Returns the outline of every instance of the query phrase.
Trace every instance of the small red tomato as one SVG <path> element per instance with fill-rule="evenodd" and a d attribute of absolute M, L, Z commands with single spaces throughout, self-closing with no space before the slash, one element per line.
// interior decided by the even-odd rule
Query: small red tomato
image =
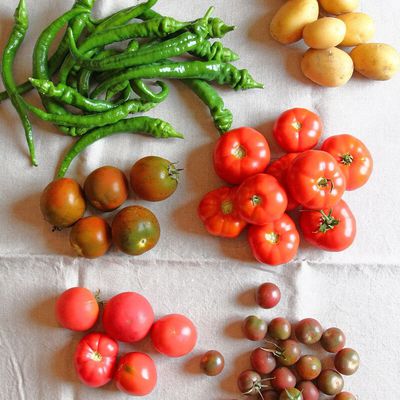
<path fill-rule="evenodd" d="M 300 214 L 299 222 L 301 230 L 306 240 L 316 247 L 329 251 L 341 251 L 346 249 L 353 243 L 356 233 L 356 220 L 349 207 L 342 199 L 339 203 L 329 210 L 318 211 L 308 210 L 303 210 Z"/>
<path fill-rule="evenodd" d="M 345 177 L 334 157 L 328 153 L 317 150 L 309 150 L 298 155 L 293 161 L 289 167 L 287 174 L 287 182 L 288 188 L 294 200 L 297 201 L 306 208 L 316 210 L 330 208 L 339 202 L 345 190 L 346 184 Z"/>
<path fill-rule="evenodd" d="M 57 320 L 62 327 L 76 331 L 85 331 L 93 327 L 97 320 L 99 313 L 99 306 L 95 297 L 91 291 L 82 287 L 73 287 L 63 292 L 57 299 L 55 308 Z"/>
<path fill-rule="evenodd" d="M 237 187 L 221 187 L 206 194 L 201 201 L 198 208 L 198 215 L 203 222 L 208 232 L 213 235 L 223 237 L 232 238 L 238 236 L 247 224 L 239 215 L 237 208 L 234 202 L 235 196 L 237 191 Z"/>
<path fill-rule="evenodd" d="M 237 192 L 235 201 L 241 217 L 246 221 L 252 224 L 259 225 L 263 225 L 274 221 L 282 217 L 287 207 L 287 196 L 285 190 L 273 176 L 266 174 L 257 174 L 246 179 L 240 186 Z"/>
<path fill-rule="evenodd" d="M 121 391 L 134 396 L 144 396 L 152 392 L 157 382 L 157 372 L 155 364 L 152 358 L 144 353 L 136 352 L 132 352 L 123 356 L 119 361 L 117 369 L 114 376 L 117 388 Z"/>
<path fill-rule="evenodd" d="M 271 381 L 271 386 L 272 384 L 273 388 L 281 391 L 287 389 L 294 388 L 296 385 L 296 378 L 292 371 L 289 368 L 285 367 L 279 367 L 274 370 L 271 374 L 271 378 L 273 378 Z"/>
<path fill-rule="evenodd" d="M 269 282 L 265 282 L 258 287 L 256 294 L 256 301 L 259 306 L 266 309 L 270 309 L 276 306 L 279 302 L 281 298 L 281 293 L 279 288 L 276 284 Z"/>
<path fill-rule="evenodd" d="M 155 348 L 161 353 L 170 357 L 180 357 L 190 353 L 193 349 L 197 341 L 197 332 L 195 327 L 191 320 L 184 316 L 179 314 L 171 314 L 163 317 L 154 323 L 151 332 L 151 338 Z"/>
<path fill-rule="evenodd" d="M 107 334 L 119 341 L 131 343 L 139 341 L 145 337 L 150 330 L 154 320 L 154 313 L 152 307 L 145 297 L 135 292 L 124 292 L 112 297 L 106 304 L 104 308 L 103 319 L 103 325 Z"/>
<path fill-rule="evenodd" d="M 75 369 L 80 380 L 85 384 L 92 387 L 99 387 L 108 383 L 113 378 L 118 352 L 118 344 L 113 339 L 102 333 L 91 333 L 82 338 L 75 351 L 74 360 Z"/>
<path fill-rule="evenodd" d="M 268 143 L 264 136 L 260 132 L 248 127 L 243 127 L 228 132 L 222 135 L 218 141 L 214 150 L 213 158 L 215 171 L 218 176 L 230 184 L 239 184 L 245 179 L 250 176 L 264 171 L 270 160 L 270 151 Z"/>
<path fill-rule="evenodd" d="M 254 256 L 259 262 L 274 266 L 287 263 L 293 259 L 297 252 L 299 244 L 299 235 L 293 220 L 285 213 L 281 218 L 273 222 L 261 226 L 251 225 L 248 231 L 248 240 Z"/>
<path fill-rule="evenodd" d="M 314 148 L 317 144 L 321 136 L 322 130 L 322 123 L 318 115 L 304 108 L 293 108 L 282 113 L 275 123 L 273 130 L 274 137 L 281 148 L 288 152 L 302 152 Z"/>
<path fill-rule="evenodd" d="M 288 211 L 292 210 L 298 207 L 299 203 L 294 200 L 290 194 L 288 190 L 286 179 L 287 171 L 293 160 L 297 157 L 299 153 L 290 153 L 283 156 L 272 163 L 266 168 L 266 173 L 275 177 L 285 190 L 288 198 L 287 212 Z"/>
<path fill-rule="evenodd" d="M 351 135 L 345 134 L 332 136 L 324 141 L 322 145 L 321 150 L 328 152 L 336 159 L 340 166 L 340 167 L 346 178 L 346 190 L 355 190 L 362 186 L 368 181 L 373 169 L 373 160 L 369 151 L 363 142 Z"/>

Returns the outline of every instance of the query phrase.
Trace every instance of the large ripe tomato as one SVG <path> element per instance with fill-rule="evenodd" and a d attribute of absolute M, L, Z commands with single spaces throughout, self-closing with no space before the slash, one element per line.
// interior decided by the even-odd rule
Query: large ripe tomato
<path fill-rule="evenodd" d="M 133 343 L 141 340 L 148 334 L 154 321 L 154 313 L 152 307 L 145 297 L 135 292 L 124 292 L 112 297 L 105 305 L 103 316 L 103 325 L 107 334 L 119 341 Z"/>
<path fill-rule="evenodd" d="M 198 208 L 198 213 L 200 218 L 203 222 L 208 232 L 213 235 L 218 236 L 232 238 L 238 236 L 247 224 L 240 216 L 234 201 L 237 190 L 237 187 L 221 187 L 206 194 L 201 201 Z"/>
<path fill-rule="evenodd" d="M 287 195 L 288 199 L 287 211 L 293 210 L 298 207 L 299 203 L 294 200 L 290 194 L 287 188 L 287 184 L 286 179 L 287 171 L 292 162 L 297 156 L 300 153 L 288 153 L 270 164 L 266 169 L 266 173 L 275 177 L 285 190 Z"/>
<path fill-rule="evenodd" d="M 354 190 L 364 185 L 368 181 L 373 169 L 373 159 L 368 149 L 360 140 L 349 134 L 343 134 L 341 135 L 331 136 L 324 141 L 322 145 L 321 150 L 328 152 L 336 159 L 340 166 L 340 167 L 346 178 L 346 190 Z"/>
<path fill-rule="evenodd" d="M 85 384 L 92 387 L 99 387 L 108 383 L 112 378 L 115 370 L 119 346 L 113 339 L 102 333 L 91 333 L 82 338 L 75 351 L 74 360 L 75 369 L 80 380 Z"/>
<path fill-rule="evenodd" d="M 48 184 L 42 193 L 40 200 L 40 206 L 44 219 L 57 228 L 62 228 L 70 226 L 80 219 L 83 215 L 86 208 L 86 204 L 81 187 L 79 185 L 75 180 L 68 178 L 60 178 Z"/>
<path fill-rule="evenodd" d="M 91 291 L 83 287 L 73 287 L 63 292 L 57 299 L 55 307 L 56 318 L 59 324 L 65 328 L 77 331 L 85 331 L 93 327 L 98 318 L 99 312 L 99 306 L 97 300 Z"/>
<path fill-rule="evenodd" d="M 286 213 L 282 217 L 275 221 L 262 226 L 252 225 L 248 231 L 248 240 L 254 256 L 259 262 L 274 266 L 287 263 L 293 259 L 297 253 L 299 245 L 299 234 L 293 221 Z"/>
<path fill-rule="evenodd" d="M 356 233 L 356 222 L 355 218 L 347 204 L 342 200 L 331 209 L 327 209 L 320 211 L 303 210 L 300 214 L 299 224 L 305 238 L 309 242 L 315 246 L 328 251 L 341 251 L 347 248 L 353 243 Z"/>
<path fill-rule="evenodd" d="M 345 190 L 346 182 L 344 175 L 335 159 L 328 153 L 317 150 L 309 150 L 297 156 L 289 167 L 287 174 L 287 183 L 290 193 L 294 199 L 306 208 L 311 209 L 325 209 L 334 206 L 341 198 Z"/>
<path fill-rule="evenodd" d="M 155 364 L 151 357 L 144 353 L 136 352 L 132 352 L 123 356 L 119 361 L 117 369 L 114 377 L 115 379 L 117 388 L 121 391 L 134 396 L 144 396 L 152 392 L 157 382 L 157 373 Z"/>
<path fill-rule="evenodd" d="M 151 338 L 155 348 L 161 353 L 170 357 L 181 357 L 191 352 L 195 346 L 197 341 L 197 333 L 196 328 L 191 320 L 184 316 L 179 314 L 171 314 L 163 317 L 155 322 L 151 331 Z"/>
<path fill-rule="evenodd" d="M 270 160 L 270 151 L 268 143 L 264 136 L 259 132 L 254 129 L 247 127 L 243 127 L 228 132 L 222 135 L 218 141 L 214 150 L 213 158 L 215 171 L 218 176 L 230 184 L 239 184 L 250 176 L 264 171 Z"/>
<path fill-rule="evenodd" d="M 313 148 L 317 145 L 322 133 L 322 123 L 318 115 L 304 108 L 293 108 L 282 113 L 275 123 L 273 130 L 274 136 L 278 144 L 287 152 L 302 152 Z"/>
<path fill-rule="evenodd" d="M 257 174 L 246 179 L 240 186 L 237 192 L 236 199 L 236 203 L 241 217 L 246 221 L 252 224 L 263 225 L 278 219 L 283 215 L 287 207 L 287 196 L 285 191 L 276 178 L 267 174 Z"/>

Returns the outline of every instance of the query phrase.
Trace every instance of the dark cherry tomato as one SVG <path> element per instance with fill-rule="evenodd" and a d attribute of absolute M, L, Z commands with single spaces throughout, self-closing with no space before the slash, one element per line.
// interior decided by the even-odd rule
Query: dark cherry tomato
<path fill-rule="evenodd" d="M 281 391 L 287 389 L 294 388 L 296 384 L 296 378 L 292 371 L 289 368 L 285 367 L 280 367 L 276 369 L 271 373 L 271 379 L 272 377 L 271 384 L 272 386 L 279 391 Z"/>
<path fill-rule="evenodd" d="M 148 156 L 137 161 L 132 167 L 130 173 L 130 180 L 133 191 L 140 197 L 145 200 L 152 201 L 160 201 L 166 199 L 174 193 L 178 185 L 179 171 L 176 167 L 176 164 L 169 161 L 163 158 L 155 156 Z"/>
<path fill-rule="evenodd" d="M 77 253 L 80 256 L 91 259 L 99 257 L 105 254 L 111 246 L 111 230 L 109 225 L 103 218 L 96 216 L 88 216 L 90 217 L 81 218 L 72 228 L 70 232 L 70 244 Z"/>
<path fill-rule="evenodd" d="M 288 339 L 279 343 L 278 347 L 274 352 L 280 364 L 284 366 L 291 366 L 297 363 L 301 356 L 301 348 L 299 343 L 294 340 Z"/>
<path fill-rule="evenodd" d="M 303 396 L 303 400 L 319 400 L 320 396 L 320 393 L 317 387 L 310 381 L 302 381 L 295 386 L 301 391 Z"/>
<path fill-rule="evenodd" d="M 225 133 L 219 139 L 214 150 L 213 158 L 215 173 L 222 179 L 231 184 L 239 184 L 248 177 L 264 171 L 270 160 L 270 151 L 268 143 L 264 136 L 260 132 L 248 127 L 242 127 Z"/>
<path fill-rule="evenodd" d="M 279 400 L 279 396 L 278 392 L 277 392 L 273 390 L 262 391 L 262 399 L 265 400 Z"/>
<path fill-rule="evenodd" d="M 321 372 L 322 368 L 321 362 L 319 358 L 315 356 L 311 355 L 303 355 L 299 360 L 296 365 L 296 369 L 301 379 L 308 380 L 313 380 L 317 378 Z"/>
<path fill-rule="evenodd" d="M 300 342 L 305 344 L 310 345 L 317 343 L 321 338 L 323 331 L 321 324 L 316 320 L 312 318 L 307 318 L 302 320 L 296 325 L 295 332 L 297 338 Z"/>
<path fill-rule="evenodd" d="M 344 385 L 344 381 L 342 376 L 336 371 L 332 369 L 327 369 L 322 371 L 318 378 L 317 383 L 319 390 L 325 394 L 330 395 L 336 395 L 342 391 Z"/>
<path fill-rule="evenodd" d="M 268 374 L 272 372 L 276 367 L 277 362 L 275 357 L 272 352 L 271 352 L 260 347 L 252 351 L 250 358 L 251 364 L 253 369 L 260 374 Z"/>
<path fill-rule="evenodd" d="M 268 331 L 269 335 L 270 336 L 274 339 L 279 340 L 284 340 L 288 339 L 291 335 L 291 324 L 287 319 L 280 317 L 279 317 L 272 319 L 268 327 Z"/>
<path fill-rule="evenodd" d="M 283 391 L 282 391 L 280 395 L 279 400 L 303 400 L 302 392 L 295 388 L 290 388 Z"/>
<path fill-rule="evenodd" d="M 91 205 L 99 210 L 104 212 L 111 211 L 121 206 L 126 200 L 128 196 L 128 182 L 123 172 L 117 168 L 110 166 L 103 166 L 90 173 L 84 184 L 84 190 L 87 198 Z"/>
<path fill-rule="evenodd" d="M 86 208 L 86 204 L 81 187 L 79 185 L 75 180 L 68 178 L 60 178 L 48 184 L 42 193 L 40 200 L 40 208 L 44 219 L 56 228 L 64 228 L 72 225 L 82 217 Z"/>
<path fill-rule="evenodd" d="M 275 123 L 273 130 L 274 136 L 278 144 L 287 152 L 302 152 L 311 149 L 317 145 L 322 133 L 322 123 L 318 115 L 304 108 L 293 108 L 282 113 Z"/>
<path fill-rule="evenodd" d="M 234 201 L 238 187 L 221 187 L 208 193 L 207 193 L 200 202 L 198 209 L 198 214 L 208 232 L 213 235 L 223 237 L 233 238 L 239 235 L 247 224 L 240 216 Z"/>
<path fill-rule="evenodd" d="M 257 290 L 256 295 L 256 301 L 259 306 L 266 309 L 270 309 L 276 306 L 279 302 L 281 298 L 281 293 L 279 288 L 275 283 L 267 282 L 260 285 Z"/>
<path fill-rule="evenodd" d="M 252 396 L 260 393 L 262 388 L 262 379 L 260 375 L 256 372 L 251 370 L 245 370 L 238 376 L 237 383 L 238 388 L 242 394 L 248 395 Z"/>
<path fill-rule="evenodd" d="M 225 363 L 223 355 L 219 352 L 215 350 L 210 350 L 203 355 L 200 361 L 200 367 L 205 374 L 209 376 L 214 376 L 218 375 L 223 371 Z"/>
<path fill-rule="evenodd" d="M 351 375 L 355 373 L 358 369 L 360 364 L 360 360 L 359 355 L 354 349 L 348 348 L 344 348 L 337 353 L 335 357 L 334 362 L 337 371 L 344 375 Z"/>
<path fill-rule="evenodd" d="M 352 394 L 349 392 L 342 392 L 335 396 L 334 400 L 356 400 L 356 397 Z"/>
<path fill-rule="evenodd" d="M 243 332 L 246 338 L 253 341 L 260 341 L 264 339 L 267 333 L 268 329 L 268 325 L 265 320 L 262 319 L 257 316 L 252 315 L 247 317 L 244 321 L 242 326 Z"/>
<path fill-rule="evenodd" d="M 132 255 L 139 255 L 150 250 L 157 244 L 160 236 L 160 228 L 159 223 L 155 215 L 147 208 L 139 206 L 130 206 L 121 210 L 115 217 L 112 223 L 112 238 L 115 245 L 123 252 Z"/>
<path fill-rule="evenodd" d="M 346 342 L 346 338 L 343 332 L 339 328 L 333 327 L 326 330 L 323 334 L 320 341 L 322 346 L 327 352 L 334 353 L 338 352 L 344 348 Z"/>

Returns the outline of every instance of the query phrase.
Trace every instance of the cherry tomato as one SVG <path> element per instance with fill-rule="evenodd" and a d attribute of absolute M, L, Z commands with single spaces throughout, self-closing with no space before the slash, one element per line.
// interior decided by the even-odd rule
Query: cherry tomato
<path fill-rule="evenodd" d="M 282 217 L 287 207 L 287 199 L 286 192 L 276 179 L 270 175 L 266 174 L 257 174 L 246 179 L 240 186 L 236 195 L 236 203 L 241 217 L 246 221 L 252 224 L 263 225 L 276 220 Z"/>
<path fill-rule="evenodd" d="M 295 158 L 289 167 L 287 173 L 287 182 L 288 188 L 293 199 L 308 209 L 324 209 L 332 207 L 339 202 L 345 190 L 346 182 L 345 177 L 339 165 L 336 161 L 333 156 L 328 153 L 317 150 L 308 150 Z"/>
<path fill-rule="evenodd" d="M 285 367 L 280 367 L 276 369 L 271 373 L 271 378 L 273 378 L 271 381 L 271 385 L 276 389 L 280 391 L 283 390 L 287 389 L 294 388 L 296 384 L 296 378 L 295 376 L 289 368 Z"/>
<path fill-rule="evenodd" d="M 282 391 L 280 395 L 279 400 L 303 400 L 302 392 L 295 388 L 290 388 L 283 391 Z"/>
<path fill-rule="evenodd" d="M 359 355 L 354 349 L 348 348 L 344 348 L 337 353 L 335 357 L 334 362 L 336 368 L 338 372 L 344 375 L 351 375 L 355 373 L 358 369 L 360 364 L 360 360 Z"/>
<path fill-rule="evenodd" d="M 104 307 L 103 320 L 103 325 L 107 334 L 119 341 L 131 343 L 139 341 L 145 337 L 149 332 L 154 321 L 154 313 L 152 307 L 145 297 L 135 292 L 125 292 L 116 295 L 109 300 Z"/>
<path fill-rule="evenodd" d="M 292 366 L 298 362 L 301 356 L 301 348 L 299 343 L 294 340 L 288 339 L 281 342 L 274 351 L 274 353 L 278 360 L 281 365 L 286 366 Z"/>
<path fill-rule="evenodd" d="M 307 318 L 302 320 L 296 325 L 295 332 L 297 339 L 302 343 L 309 345 L 315 344 L 320 340 L 323 333 L 323 329 L 320 323 L 316 320 L 312 318 Z"/>
<path fill-rule="evenodd" d="M 282 217 L 275 221 L 261 226 L 251 225 L 248 231 L 248 240 L 254 256 L 259 262 L 274 266 L 287 263 L 293 259 L 297 253 L 300 241 L 299 234 L 293 221 L 286 213 Z"/>
<path fill-rule="evenodd" d="M 322 368 L 321 362 L 319 358 L 315 356 L 311 355 L 303 355 L 298 361 L 296 365 L 296 369 L 301 379 L 308 380 L 313 380 L 317 378 L 321 372 Z"/>
<path fill-rule="evenodd" d="M 279 302 L 281 298 L 281 293 L 279 288 L 275 283 L 267 282 L 260 285 L 257 290 L 256 295 L 256 301 L 259 306 L 266 309 L 270 309 L 276 306 Z"/>
<path fill-rule="evenodd" d="M 257 395 L 261 392 L 262 386 L 262 379 L 260 375 L 256 372 L 251 370 L 245 370 L 238 376 L 237 383 L 238 388 L 242 394 L 248 395 L 250 396 Z"/>
<path fill-rule="evenodd" d="M 344 333 L 340 329 L 336 328 L 328 328 L 323 334 L 320 341 L 323 348 L 328 352 L 332 353 L 336 353 L 343 349 L 345 345 L 346 339 Z"/>
<path fill-rule="evenodd" d="M 251 364 L 253 369 L 260 374 L 268 374 L 272 372 L 276 367 L 276 359 L 272 352 L 266 350 L 260 347 L 254 350 L 251 354 L 250 358 Z"/>
<path fill-rule="evenodd" d="M 128 394 L 136 396 L 144 396 L 152 392 L 157 382 L 157 372 L 155 364 L 152 358 L 145 353 L 137 352 L 132 352 L 125 355 L 119 360 L 117 369 L 115 373 L 115 379 L 117 388 L 121 391 Z"/>
<path fill-rule="evenodd" d="M 320 396 L 320 393 L 317 387 L 310 381 L 302 381 L 295 386 L 301 391 L 303 396 L 303 400 L 319 400 Z"/>
<path fill-rule="evenodd" d="M 300 153 L 290 153 L 283 156 L 270 164 L 265 171 L 266 173 L 275 177 L 285 190 L 288 198 L 287 211 L 293 210 L 299 206 L 299 203 L 293 199 L 289 192 L 286 180 L 287 171 L 292 162 Z"/>
<path fill-rule="evenodd" d="M 225 364 L 223 355 L 219 352 L 215 350 L 210 350 L 203 355 L 200 361 L 200 367 L 205 374 L 209 376 L 216 376 L 220 374 L 223 370 Z"/>
<path fill-rule="evenodd" d="M 313 148 L 317 145 L 322 133 L 322 123 L 318 115 L 304 108 L 293 108 L 282 113 L 275 123 L 273 130 L 274 137 L 279 145 L 287 152 L 302 152 Z"/>
<path fill-rule="evenodd" d="M 334 400 L 356 400 L 356 397 L 352 394 L 349 392 L 341 392 L 335 396 Z"/>
<path fill-rule="evenodd" d="M 68 178 L 60 178 L 48 184 L 41 195 L 40 202 L 40 206 L 42 214 L 45 220 L 57 228 L 64 228 L 72 225 L 82 217 L 86 208 L 86 204 L 81 187 L 79 185 L 75 180 Z"/>
<path fill-rule="evenodd" d="M 90 173 L 84 184 L 84 190 L 87 198 L 91 205 L 99 210 L 104 212 L 111 211 L 121 206 L 126 200 L 128 196 L 128 185 L 126 177 L 122 171 L 112 166 L 103 166 Z"/>
<path fill-rule="evenodd" d="M 254 341 L 260 341 L 264 339 L 267 333 L 268 327 L 267 323 L 262 319 L 257 316 L 252 315 L 252 316 L 247 317 L 244 321 L 242 328 L 244 334 L 247 339 Z"/>
<path fill-rule="evenodd" d="M 181 357 L 191 352 L 195 346 L 197 341 L 197 333 L 196 328 L 191 320 L 184 316 L 179 314 L 171 314 L 163 317 L 155 322 L 151 331 L 151 338 L 155 348 L 161 353 L 170 357 Z"/>
<path fill-rule="evenodd" d="M 250 176 L 264 171 L 270 160 L 270 151 L 268 143 L 264 136 L 260 132 L 248 127 L 243 127 L 227 132 L 221 136 L 216 145 L 213 156 L 215 172 L 220 178 L 231 184 L 239 184 Z"/>
<path fill-rule="evenodd" d="M 161 201 L 171 196 L 175 191 L 178 185 L 179 173 L 180 170 L 176 168 L 176 164 L 157 156 L 148 156 L 137 161 L 132 167 L 130 173 L 130 180 L 133 191 L 140 197 L 145 200 L 152 201 Z"/>
<path fill-rule="evenodd" d="M 237 187 L 221 187 L 206 194 L 201 201 L 198 208 L 198 215 L 203 222 L 206 228 L 209 233 L 216 236 L 232 238 L 238 236 L 247 224 L 240 216 L 234 201 L 237 190 Z"/>
<path fill-rule="evenodd" d="M 284 340 L 288 339 L 291 335 L 291 331 L 292 331 L 290 322 L 286 319 L 281 317 L 278 317 L 271 320 L 268 329 L 269 337 L 270 335 L 273 339 L 280 340 Z"/>
<path fill-rule="evenodd" d="M 99 312 L 99 306 L 97 300 L 91 291 L 83 287 L 73 287 L 63 292 L 57 299 L 55 307 L 56 318 L 58 322 L 62 327 L 76 331 L 85 331 L 93 327 L 98 318 Z"/>
<path fill-rule="evenodd" d="M 77 253 L 80 256 L 91 259 L 99 257 L 105 254 L 111 246 L 111 230 L 107 222 L 103 218 L 95 216 L 88 216 L 90 217 L 81 218 L 72 228 L 70 232 L 70 244 Z"/>
<path fill-rule="evenodd" d="M 322 371 L 318 378 L 317 383 L 319 390 L 325 394 L 330 395 L 335 395 L 341 392 L 343 388 L 344 383 L 343 377 L 336 371 L 331 369 L 327 369 Z"/>
<path fill-rule="evenodd" d="M 160 235 L 160 228 L 159 223 L 155 215 L 147 208 L 139 206 L 129 206 L 118 212 L 112 223 L 112 238 L 115 245 L 123 252 L 130 255 L 140 255 L 152 249 L 158 242 Z"/>
<path fill-rule="evenodd" d="M 345 134 L 332 136 L 324 141 L 322 145 L 321 150 L 328 152 L 336 159 L 340 166 L 340 167 L 346 178 L 346 190 L 355 190 L 362 186 L 368 181 L 373 169 L 373 160 L 369 151 L 363 142 L 351 135 Z"/>
<path fill-rule="evenodd" d="M 327 209 L 320 211 L 305 210 L 300 213 L 299 224 L 305 239 L 313 245 L 327 251 L 341 251 L 351 246 L 355 238 L 356 232 L 356 220 L 349 207 L 342 199 L 331 209 Z"/>
<path fill-rule="evenodd" d="M 279 395 L 276 391 L 272 390 L 262 391 L 262 399 L 265 400 L 279 400 Z"/>
<path fill-rule="evenodd" d="M 118 350 L 119 347 L 116 341 L 102 333 L 88 333 L 79 343 L 75 351 L 74 360 L 75 369 L 80 380 L 86 385 L 93 387 L 99 387 L 105 385 L 112 379 L 116 365 Z"/>

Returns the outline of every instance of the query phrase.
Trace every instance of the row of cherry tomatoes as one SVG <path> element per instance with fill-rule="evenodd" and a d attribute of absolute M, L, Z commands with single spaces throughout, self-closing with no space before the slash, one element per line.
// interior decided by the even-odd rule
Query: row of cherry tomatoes
<path fill-rule="evenodd" d="M 356 233 L 356 222 L 350 207 L 341 199 L 345 191 L 358 189 L 366 183 L 372 173 L 373 161 L 370 152 L 360 140 L 351 135 L 345 134 L 328 137 L 322 144 L 320 150 L 312 149 L 317 145 L 322 134 L 322 124 L 318 115 L 306 109 L 296 108 L 284 112 L 276 121 L 274 127 L 274 136 L 277 142 L 287 154 L 270 164 L 270 149 L 266 138 L 256 130 L 246 127 L 233 130 L 223 135 L 218 141 L 214 150 L 214 169 L 218 176 L 233 186 L 223 186 L 206 194 L 199 204 L 198 213 L 208 232 L 212 235 L 231 238 L 237 237 L 249 223 L 248 240 L 256 260 L 271 265 L 277 265 L 287 263 L 295 257 L 299 244 L 299 234 L 293 219 L 285 212 L 299 210 L 299 225 L 305 239 L 312 244 L 327 251 L 341 251 L 347 248 L 353 243 Z"/>

